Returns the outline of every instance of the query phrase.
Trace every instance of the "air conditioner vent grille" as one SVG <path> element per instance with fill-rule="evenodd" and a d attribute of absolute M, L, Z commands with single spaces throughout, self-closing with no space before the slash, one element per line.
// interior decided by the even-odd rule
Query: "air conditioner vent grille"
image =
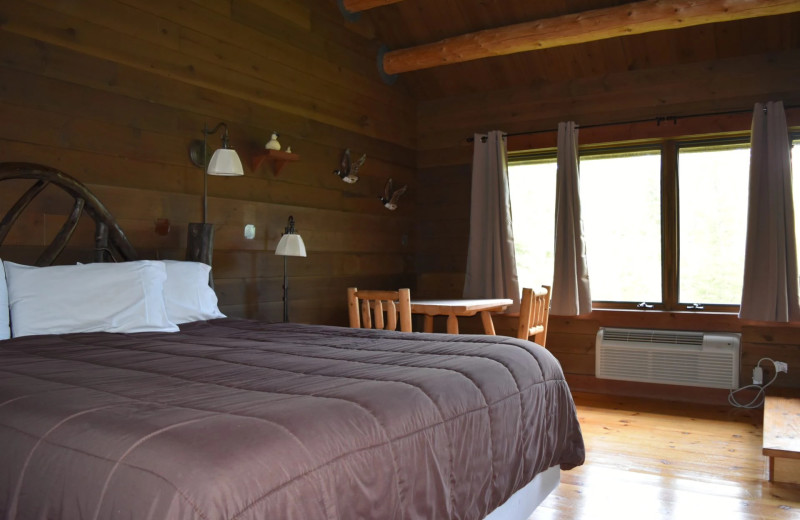
<path fill-rule="evenodd" d="M 610 341 L 615 341 L 637 343 L 667 344 L 682 345 L 702 345 L 704 333 L 700 332 L 684 332 L 653 330 L 627 329 L 613 329 L 609 328 L 605 330 L 604 339 Z"/>
<path fill-rule="evenodd" d="M 737 388 L 739 381 L 740 334 L 602 328 L 598 332 L 596 346 L 596 376 L 600 378 L 716 388 Z"/>

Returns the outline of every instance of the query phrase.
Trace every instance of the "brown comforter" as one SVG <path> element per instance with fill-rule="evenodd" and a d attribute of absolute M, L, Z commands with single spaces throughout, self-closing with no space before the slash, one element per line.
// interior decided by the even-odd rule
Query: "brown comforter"
<path fill-rule="evenodd" d="M 15 519 L 360 519 L 481 519 L 544 469 L 559 463 L 564 470 L 583 463 L 584 449 L 572 399 L 557 361 L 545 350 L 529 342 L 503 337 L 414 334 L 226 319 L 182 325 L 182 333 L 108 334 L 104 333 L 25 337 L 0 342 L 0 517 Z"/>

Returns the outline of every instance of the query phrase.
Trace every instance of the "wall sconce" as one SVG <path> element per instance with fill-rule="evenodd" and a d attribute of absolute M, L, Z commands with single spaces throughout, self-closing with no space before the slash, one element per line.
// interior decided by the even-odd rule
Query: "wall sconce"
<path fill-rule="evenodd" d="M 284 271 L 283 294 L 283 322 L 289 322 L 288 309 L 288 287 L 287 264 L 287 256 L 307 257 L 306 250 L 303 240 L 300 235 L 296 233 L 293 216 L 289 216 L 288 224 L 276 248 L 275 254 L 284 257 Z"/>
<path fill-rule="evenodd" d="M 213 248 L 213 224 L 207 224 L 207 191 L 208 175 L 225 176 L 242 176 L 244 173 L 241 161 L 235 150 L 229 148 L 229 139 L 228 128 L 225 123 L 221 122 L 209 131 L 205 123 L 202 130 L 203 140 L 191 140 L 189 147 L 189 155 L 192 163 L 204 170 L 203 181 L 203 198 L 202 223 L 190 223 L 187 245 L 187 260 L 198 261 L 211 265 Z M 222 137 L 222 148 L 216 150 L 208 162 L 207 137 L 218 132 L 221 128 L 225 128 Z"/>
<path fill-rule="evenodd" d="M 202 130 L 204 140 L 191 140 L 189 147 L 190 159 L 194 165 L 204 169 L 207 175 L 224 176 L 244 176 L 241 160 L 235 150 L 229 148 L 229 138 L 228 127 L 224 122 L 220 122 L 210 131 L 205 124 Z M 225 131 L 221 137 L 222 148 L 216 150 L 208 163 L 207 136 L 217 133 L 222 127 Z M 206 223 L 207 213 L 207 178 L 204 174 L 203 209 L 203 223 Z"/>

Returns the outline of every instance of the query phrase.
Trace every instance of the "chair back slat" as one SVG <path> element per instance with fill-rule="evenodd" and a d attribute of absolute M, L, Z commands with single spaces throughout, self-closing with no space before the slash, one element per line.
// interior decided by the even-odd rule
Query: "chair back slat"
<path fill-rule="evenodd" d="M 362 300 L 361 305 L 361 321 L 364 328 L 372 328 L 372 322 L 370 308 L 370 300 Z"/>
<path fill-rule="evenodd" d="M 361 321 L 359 313 L 360 312 L 359 308 L 358 299 L 356 296 L 356 288 L 347 288 L 348 309 L 349 323 L 350 328 L 360 328 Z"/>
<path fill-rule="evenodd" d="M 397 307 L 393 300 L 386 300 L 386 309 L 387 323 L 385 328 L 388 330 L 396 330 L 397 326 Z"/>
<path fill-rule="evenodd" d="M 399 314 L 399 320 L 400 330 L 404 332 L 411 332 L 410 289 L 400 289 L 396 291 L 372 290 L 361 290 L 353 287 L 347 290 L 350 328 L 373 328 L 389 330 L 397 330 Z"/>
<path fill-rule="evenodd" d="M 382 301 L 380 300 L 375 300 L 372 305 L 373 311 L 374 323 L 374 327 L 378 329 L 384 329 L 384 315 Z"/>

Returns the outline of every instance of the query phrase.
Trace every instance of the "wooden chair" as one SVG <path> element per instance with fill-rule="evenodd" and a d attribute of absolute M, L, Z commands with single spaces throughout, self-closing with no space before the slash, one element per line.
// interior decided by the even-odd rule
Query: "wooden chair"
<path fill-rule="evenodd" d="M 400 331 L 405 332 L 412 332 L 411 308 L 410 303 L 410 290 L 406 288 L 395 291 L 371 290 L 358 290 L 355 286 L 347 289 L 349 319 L 351 328 L 373 328 L 391 330 L 396 330 L 398 322 L 399 313 Z"/>
<path fill-rule="evenodd" d="M 546 338 L 548 326 L 550 303 L 550 286 L 543 286 L 537 289 L 523 288 L 520 310 L 520 316 L 517 333 L 517 337 L 521 339 L 529 339 L 532 335 L 535 342 L 544 347 L 546 343 Z"/>

